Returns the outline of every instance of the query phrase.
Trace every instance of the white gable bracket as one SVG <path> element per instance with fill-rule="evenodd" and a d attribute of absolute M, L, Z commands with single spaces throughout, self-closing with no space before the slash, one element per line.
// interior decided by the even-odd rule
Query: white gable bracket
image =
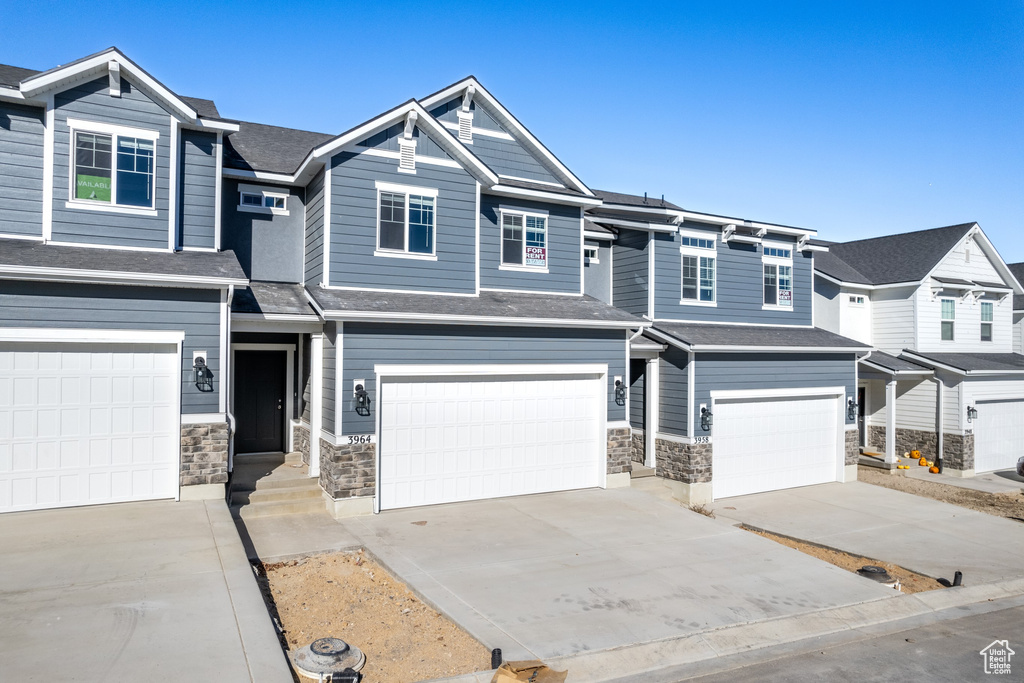
<path fill-rule="evenodd" d="M 121 97 L 120 71 L 120 66 L 117 61 L 111 60 L 108 64 L 108 71 L 109 93 L 110 97 Z"/>
<path fill-rule="evenodd" d="M 736 224 L 728 224 L 722 227 L 722 236 L 721 238 L 723 243 L 728 242 L 731 237 L 736 231 L 737 227 Z"/>
<path fill-rule="evenodd" d="M 803 251 L 808 244 L 810 237 L 807 235 L 803 235 L 797 240 L 796 245 L 796 251 Z M 762 234 L 758 236 L 763 236 Z"/>
<path fill-rule="evenodd" d="M 416 122 L 418 118 L 418 113 L 414 110 L 410 110 L 405 119 L 405 124 L 403 136 L 406 140 L 410 140 L 413 138 L 413 134 Z"/>
<path fill-rule="evenodd" d="M 470 84 L 464 92 L 462 100 L 461 110 L 464 112 L 469 112 L 471 103 L 476 92 L 476 88 L 474 84 Z"/>

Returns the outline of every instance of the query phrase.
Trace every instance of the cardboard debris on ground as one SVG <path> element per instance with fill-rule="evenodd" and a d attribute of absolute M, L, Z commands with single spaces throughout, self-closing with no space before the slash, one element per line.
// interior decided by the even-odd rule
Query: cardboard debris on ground
<path fill-rule="evenodd" d="M 517 683 L 521 682 L 538 683 L 565 683 L 568 671 L 554 671 L 540 661 L 532 660 L 530 661 L 517 661 L 505 662 L 496 671 L 490 683 Z"/>

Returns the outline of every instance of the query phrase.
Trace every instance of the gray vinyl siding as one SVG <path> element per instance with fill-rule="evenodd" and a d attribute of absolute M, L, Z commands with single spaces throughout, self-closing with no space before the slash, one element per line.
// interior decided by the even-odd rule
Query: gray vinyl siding
<path fill-rule="evenodd" d="M 289 194 L 286 204 L 288 215 L 277 215 L 269 213 L 258 213 L 239 210 L 239 181 L 225 179 L 223 183 L 222 224 L 224 249 L 233 250 L 247 277 L 256 281 L 298 283 L 303 282 L 304 228 L 303 188 L 270 185 L 261 181 L 257 185 Z M 322 195 L 318 195 L 319 204 L 317 218 L 322 218 Z M 318 176 L 321 183 L 316 187 L 322 187 L 322 176 Z"/>
<path fill-rule="evenodd" d="M 499 175 L 505 175 L 530 180 L 557 183 L 561 186 L 561 182 L 536 158 L 515 140 L 507 140 L 490 136 L 477 134 L 474 138 L 470 148 L 473 153 Z"/>
<path fill-rule="evenodd" d="M 323 359 L 323 403 L 322 428 L 329 433 L 333 433 L 335 426 L 336 392 L 336 360 L 337 348 L 341 345 L 337 333 L 337 327 L 335 323 L 327 323 L 324 328 Z"/>
<path fill-rule="evenodd" d="M 594 240 L 586 239 L 584 244 L 588 247 L 596 247 L 598 251 L 598 263 L 591 262 L 583 264 L 584 274 L 584 293 L 606 303 L 613 304 L 611 283 L 612 263 L 612 251 L 611 242 L 603 240 Z"/>
<path fill-rule="evenodd" d="M 0 102 L 0 234 L 42 237 L 44 111 L 40 108 Z"/>
<path fill-rule="evenodd" d="M 645 429 L 645 370 L 647 364 L 645 360 L 632 359 L 630 363 L 629 402 L 629 419 L 632 429 Z"/>
<path fill-rule="evenodd" d="M 404 123 L 398 123 L 356 144 L 361 146 L 396 152 L 400 152 L 399 139 L 404 135 Z M 426 156 L 447 159 L 452 159 L 436 142 L 418 128 L 414 127 L 413 137 L 417 142 L 415 154 L 419 156 Z"/>
<path fill-rule="evenodd" d="M 615 375 L 626 376 L 625 332 L 612 330 L 581 331 L 561 329 L 378 324 L 346 322 L 344 326 L 343 386 L 350 386 L 355 379 L 365 379 L 371 400 L 370 416 L 362 416 L 347 408 L 343 421 L 344 434 L 374 433 L 379 394 L 374 371 L 374 364 L 573 364 L 608 364 L 608 421 L 626 420 L 625 407 L 617 405 L 614 400 L 613 379 Z"/>
<path fill-rule="evenodd" d="M 704 403 L 710 405 L 710 392 L 723 390 L 778 389 L 832 387 L 845 387 L 845 396 L 855 396 L 855 357 L 851 354 L 773 354 L 763 353 L 741 354 L 704 354 L 698 353 L 695 358 L 694 424 L 699 426 L 699 404 Z M 710 434 L 697 428 L 697 435 Z M 853 424 L 848 417 L 845 423 Z"/>
<path fill-rule="evenodd" d="M 107 76 L 58 93 L 55 98 L 54 155 L 54 186 L 52 226 L 52 240 L 103 245 L 167 249 L 169 245 L 169 186 L 171 149 L 170 140 L 170 114 L 159 105 L 133 86 L 129 78 L 121 75 L 121 98 L 109 97 Z M 71 140 L 66 121 L 69 117 L 159 132 L 156 148 L 155 204 L 157 216 L 145 216 L 67 208 L 71 173 Z"/>
<path fill-rule="evenodd" d="M 136 330 L 167 330 L 184 331 L 185 335 L 182 351 L 181 409 L 184 414 L 218 412 L 218 398 L 225 379 L 220 371 L 220 294 L 219 290 L 184 289 L 9 281 L 0 281 L 0 327 L 72 328 Z M 193 351 L 206 351 L 208 365 L 213 373 L 214 392 L 204 393 L 197 390 L 192 377 Z"/>
<path fill-rule="evenodd" d="M 330 285 L 381 289 L 468 293 L 476 292 L 476 182 L 463 168 L 418 164 L 415 174 L 398 173 L 398 160 L 345 152 L 331 159 Z M 377 245 L 378 193 L 374 184 L 377 180 L 408 186 L 417 186 L 438 190 L 434 216 L 436 261 L 419 259 L 374 255 Z"/>
<path fill-rule="evenodd" d="M 648 284 L 649 270 L 648 263 L 649 235 L 645 232 L 626 229 L 622 229 L 612 248 L 613 272 L 612 292 L 614 305 L 636 315 L 648 315 Z"/>
<path fill-rule="evenodd" d="M 793 251 L 793 310 L 763 310 L 763 271 L 761 246 L 731 242 L 723 244 L 719 238 L 719 229 L 707 229 L 709 237 L 716 238 L 716 306 L 681 305 L 681 277 L 682 261 L 679 249 L 681 242 L 679 233 L 656 235 L 655 244 L 655 319 L 793 325 L 810 325 L 812 320 L 813 291 L 812 286 L 813 260 L 810 252 Z M 697 230 L 710 227 L 703 224 L 685 222 L 683 228 Z M 779 237 L 775 242 L 785 242 L 785 238 Z"/>
<path fill-rule="evenodd" d="M 470 110 L 474 113 L 473 127 L 507 133 L 508 131 L 498 123 L 488 108 L 473 101 L 470 106 Z M 441 121 L 457 125 L 458 121 L 457 111 L 461 108 L 462 94 L 433 109 L 430 113 L 436 118 Z"/>
<path fill-rule="evenodd" d="M 689 381 L 688 370 L 688 353 L 670 345 L 660 356 L 659 364 L 659 432 L 688 437 L 688 422 L 687 418 Z"/>
<path fill-rule="evenodd" d="M 581 218 L 579 208 L 481 194 L 480 238 L 481 288 L 568 293 L 579 293 L 581 289 Z M 500 210 L 535 212 L 547 214 L 548 273 L 501 270 L 501 241 Z"/>
<path fill-rule="evenodd" d="M 307 204 L 305 212 L 304 269 L 304 280 L 307 285 L 318 285 L 323 279 L 323 247 L 324 185 L 325 173 L 322 169 L 310 182 L 306 189 Z"/>
<path fill-rule="evenodd" d="M 179 222 L 181 235 L 180 244 L 185 247 L 215 248 L 216 204 L 216 134 L 182 129 L 181 136 L 180 176 L 179 180 L 180 200 Z"/>

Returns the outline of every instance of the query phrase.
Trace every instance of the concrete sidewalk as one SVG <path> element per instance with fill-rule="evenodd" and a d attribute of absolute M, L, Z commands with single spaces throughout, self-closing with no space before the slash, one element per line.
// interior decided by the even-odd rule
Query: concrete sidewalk
<path fill-rule="evenodd" d="M 925 498 L 860 482 L 827 484 L 718 500 L 711 506 L 719 517 L 876 559 L 894 563 L 935 578 L 951 578 L 956 570 L 963 571 L 965 584 L 974 585 L 1020 577 L 1024 568 L 1024 525 L 1018 522 Z"/>
<path fill-rule="evenodd" d="M 0 515 L 0 614 L 0 670 L 5 681 L 47 680 L 68 676 L 81 681 L 170 680 L 289 683 L 293 679 L 227 507 L 222 501 L 182 502 L 158 501 Z"/>

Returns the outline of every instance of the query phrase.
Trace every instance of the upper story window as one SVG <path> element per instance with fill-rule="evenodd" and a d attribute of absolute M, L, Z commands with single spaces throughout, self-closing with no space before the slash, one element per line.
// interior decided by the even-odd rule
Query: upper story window
<path fill-rule="evenodd" d="M 993 338 L 993 302 L 981 302 L 981 319 L 980 340 L 983 342 L 991 342 Z"/>
<path fill-rule="evenodd" d="M 74 156 L 71 172 L 70 203 L 86 206 L 151 210 L 155 209 L 156 142 L 159 135 L 155 132 L 68 119 Z"/>
<path fill-rule="evenodd" d="M 941 340 L 948 341 L 954 341 L 955 312 L 955 299 L 941 299 Z"/>
<path fill-rule="evenodd" d="M 599 247 L 595 246 L 584 246 L 583 250 L 584 264 L 599 264 Z"/>
<path fill-rule="evenodd" d="M 289 193 L 279 188 L 269 188 L 244 184 L 239 184 L 239 198 L 238 209 L 245 212 L 264 213 L 278 215 L 289 215 L 288 205 Z"/>
<path fill-rule="evenodd" d="M 710 237 L 684 234 L 681 238 L 681 304 L 692 304 L 714 305 L 716 301 L 716 240 Z"/>
<path fill-rule="evenodd" d="M 858 295 L 849 295 L 849 301 L 850 305 L 859 306 L 863 306 L 865 302 L 865 297 Z"/>
<path fill-rule="evenodd" d="M 435 244 L 435 226 L 437 195 L 436 189 L 377 182 L 378 202 L 377 249 L 374 255 L 436 259 Z"/>
<path fill-rule="evenodd" d="M 502 236 L 501 241 L 501 266 L 546 271 L 548 265 L 547 258 L 547 216 L 528 213 L 501 211 Z"/>
<path fill-rule="evenodd" d="M 786 310 L 793 310 L 793 277 L 792 250 L 784 246 L 774 246 L 766 244 L 763 247 L 762 261 L 763 273 L 763 307 Z"/>

